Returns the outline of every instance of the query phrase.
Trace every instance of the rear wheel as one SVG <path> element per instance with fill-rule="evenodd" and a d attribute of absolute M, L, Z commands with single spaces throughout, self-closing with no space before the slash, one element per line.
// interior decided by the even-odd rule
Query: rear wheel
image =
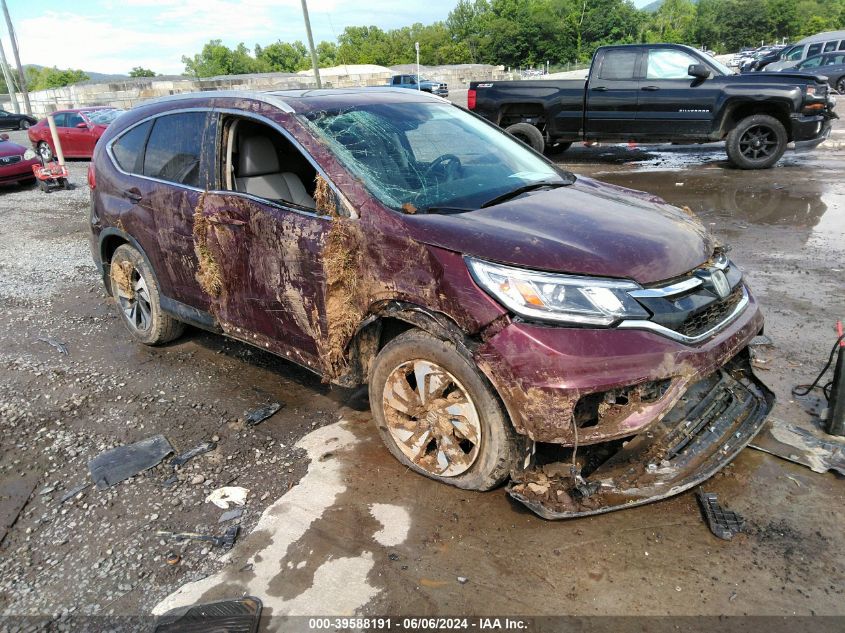
<path fill-rule="evenodd" d="M 845 94 L 845 77 L 842 77 L 837 81 L 836 86 L 836 90 L 841 94 Z"/>
<path fill-rule="evenodd" d="M 545 141 L 543 135 L 538 128 L 533 125 L 526 123 L 518 123 L 507 127 L 505 131 L 524 143 L 528 145 L 541 154 L 545 147 Z"/>
<path fill-rule="evenodd" d="M 519 441 L 501 405 L 483 375 L 454 346 L 420 330 L 411 330 L 398 336 L 384 347 L 374 361 L 369 380 L 370 402 L 379 433 L 391 454 L 405 466 L 430 478 L 464 489 L 489 490 L 504 482 L 519 458 Z"/>
<path fill-rule="evenodd" d="M 134 248 L 124 243 L 117 248 L 110 262 L 110 286 L 118 312 L 127 328 L 135 339 L 147 345 L 160 345 L 178 338 L 184 331 L 185 325 L 163 312 L 160 306 L 160 295 L 155 278 L 144 257 Z"/>
<path fill-rule="evenodd" d="M 22 120 L 19 125 L 19 129 L 21 130 L 25 130 L 29 128 L 31 124 L 26 120 Z"/>
<path fill-rule="evenodd" d="M 786 149 L 788 139 L 786 131 L 782 123 L 770 115 L 753 115 L 740 121 L 728 135 L 726 143 L 727 154 L 732 163 L 742 169 L 764 169 L 773 166 L 782 156 Z"/>
<path fill-rule="evenodd" d="M 53 158 L 53 153 L 48 143 L 44 141 L 40 141 L 36 148 L 37 152 L 44 162 L 50 162 Z"/>

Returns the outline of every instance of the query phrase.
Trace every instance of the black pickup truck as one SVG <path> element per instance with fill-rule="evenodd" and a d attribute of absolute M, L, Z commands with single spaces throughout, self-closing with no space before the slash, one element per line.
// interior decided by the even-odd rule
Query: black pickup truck
<path fill-rule="evenodd" d="M 824 77 L 789 73 L 760 73 L 737 75 L 714 59 L 686 46 L 670 44 L 646 44 L 600 47 L 595 54 L 587 79 L 471 82 L 468 97 L 469 109 L 502 127 L 538 151 L 564 151 L 575 141 L 706 143 L 725 140 L 728 157 L 733 164 L 744 169 L 769 168 L 778 161 L 791 141 L 800 149 L 813 148 L 829 136 L 835 103 Z"/>

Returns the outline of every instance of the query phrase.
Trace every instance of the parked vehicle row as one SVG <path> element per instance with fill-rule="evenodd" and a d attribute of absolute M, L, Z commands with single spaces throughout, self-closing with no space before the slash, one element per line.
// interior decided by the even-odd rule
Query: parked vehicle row
<path fill-rule="evenodd" d="M 16 129 L 25 130 L 36 123 L 37 119 L 25 114 L 15 113 L 11 113 L 4 110 L 0 109 L 0 129 Z"/>
<path fill-rule="evenodd" d="M 394 87 L 412 89 L 431 93 L 443 97 L 447 97 L 449 93 L 447 84 L 443 82 L 432 81 L 424 78 L 418 79 L 417 75 L 410 74 L 393 76 L 388 85 Z"/>
<path fill-rule="evenodd" d="M 519 81 L 471 82 L 467 107 L 523 140 L 538 152 L 564 150 L 577 140 L 694 143 L 725 141 L 728 157 L 733 164 L 744 169 L 760 169 L 774 166 L 792 141 L 798 148 L 812 148 L 829 136 L 835 103 L 824 77 L 798 73 L 756 73 L 737 75 L 717 61 L 689 47 L 671 44 L 604 46 L 596 51 L 587 80 Z"/>
<path fill-rule="evenodd" d="M 72 158 L 89 158 L 93 155 L 94 147 L 107 128 L 124 110 L 103 106 L 61 110 L 54 112 L 53 116 L 64 156 Z M 46 117 L 28 129 L 28 136 L 33 146 L 44 161 L 51 161 L 57 152 Z"/>
<path fill-rule="evenodd" d="M 845 31 L 833 31 L 818 34 L 801 40 L 794 45 L 781 52 L 778 60 L 771 63 L 760 69 L 769 72 L 780 71 L 792 68 L 804 60 L 821 54 L 839 51 L 845 51 Z"/>

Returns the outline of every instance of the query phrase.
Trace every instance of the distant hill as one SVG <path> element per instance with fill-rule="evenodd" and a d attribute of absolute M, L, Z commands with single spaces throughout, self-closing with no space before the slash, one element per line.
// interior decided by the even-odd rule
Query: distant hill
<path fill-rule="evenodd" d="M 656 0 L 642 7 L 641 10 L 652 13 L 656 12 L 660 7 L 663 3 L 663 0 Z M 697 4 L 698 0 L 691 0 L 693 4 Z"/>
<path fill-rule="evenodd" d="M 114 81 L 126 79 L 130 76 L 127 74 L 113 74 L 101 73 L 90 71 L 84 71 L 83 72 L 90 77 L 90 81 L 96 83 Z M 39 70 L 45 67 L 35 64 L 26 64 L 25 67 L 32 67 Z"/>

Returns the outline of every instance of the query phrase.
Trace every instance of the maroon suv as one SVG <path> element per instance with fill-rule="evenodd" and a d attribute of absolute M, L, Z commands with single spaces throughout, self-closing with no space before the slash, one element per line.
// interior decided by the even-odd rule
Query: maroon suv
<path fill-rule="evenodd" d="M 603 512 L 673 495 L 704 480 L 732 459 L 755 435 L 773 403 L 773 396 L 752 374 L 746 345 L 763 329 L 763 318 L 740 273 L 695 218 L 654 196 L 571 175 L 479 117 L 436 97 L 413 91 L 366 89 L 254 93 L 224 92 L 178 95 L 139 106 L 114 121 L 97 145 L 90 173 L 92 252 L 128 330 L 138 341 L 155 346 L 176 339 L 188 323 L 270 350 L 346 387 L 368 383 L 373 417 L 387 448 L 402 464 L 433 479 L 467 489 L 490 490 L 510 477 L 509 493 L 546 518 L 558 518 Z"/>

